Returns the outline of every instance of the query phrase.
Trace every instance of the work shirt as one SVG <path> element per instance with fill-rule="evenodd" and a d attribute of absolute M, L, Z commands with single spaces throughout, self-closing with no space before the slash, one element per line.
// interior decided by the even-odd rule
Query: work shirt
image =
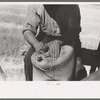
<path fill-rule="evenodd" d="M 36 5 L 30 5 L 28 8 L 26 19 L 26 24 L 24 28 L 23 33 L 26 31 L 31 31 L 36 37 L 40 32 L 41 34 L 41 31 L 45 33 L 46 33 L 47 36 L 60 37 L 61 40 L 65 42 L 63 43 L 69 44 L 73 42 L 74 41 L 80 37 L 78 37 L 79 35 L 80 30 L 81 32 L 80 22 L 81 16 L 80 18 L 80 13 L 79 6 L 77 5 L 48 5 L 50 6 L 46 5 L 41 5 L 43 4 L 39 5 L 38 4 Z"/>

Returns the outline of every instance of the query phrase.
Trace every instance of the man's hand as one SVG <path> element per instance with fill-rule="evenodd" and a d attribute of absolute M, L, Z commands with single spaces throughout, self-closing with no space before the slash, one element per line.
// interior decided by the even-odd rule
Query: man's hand
<path fill-rule="evenodd" d="M 62 41 L 58 40 L 55 40 L 49 43 L 49 51 L 48 51 L 51 57 L 55 59 L 57 59 L 59 57 L 60 53 L 60 52 Z"/>
<path fill-rule="evenodd" d="M 44 51 L 44 53 L 47 49 L 47 45 L 41 42 L 39 42 L 31 31 L 25 31 L 23 35 L 24 35 L 25 40 L 32 46 L 35 48 L 36 52 Z"/>
<path fill-rule="evenodd" d="M 47 51 L 47 45 L 41 42 L 39 42 L 35 44 L 34 47 L 37 53 L 38 52 L 43 51 L 43 52 Z"/>

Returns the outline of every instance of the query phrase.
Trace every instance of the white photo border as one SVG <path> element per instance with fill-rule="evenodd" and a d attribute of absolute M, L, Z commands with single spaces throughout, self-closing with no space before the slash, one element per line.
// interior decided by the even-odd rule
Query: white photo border
<path fill-rule="evenodd" d="M 4 99 L 11 98 L 15 99 L 18 98 L 30 98 L 28 99 L 35 98 L 62 98 L 73 99 L 77 98 L 78 99 L 83 98 L 83 99 L 87 98 L 89 99 L 94 98 L 98 98 L 96 99 L 100 98 L 100 94 L 99 92 L 100 86 L 100 82 L 98 81 L 87 81 L 83 82 L 81 81 L 75 82 L 77 81 L 70 81 L 72 82 L 68 81 L 69 82 L 64 81 L 60 82 L 62 81 L 56 81 L 46 82 L 48 81 L 40 82 L 42 81 L 34 82 L 9 82 L 5 81 L 7 82 L 0 82 L 0 98 Z M 100 2 L 0 2 L 0 6 L 2 4 L 20 4 L 20 5 L 36 3 L 34 4 L 100 4 Z"/>

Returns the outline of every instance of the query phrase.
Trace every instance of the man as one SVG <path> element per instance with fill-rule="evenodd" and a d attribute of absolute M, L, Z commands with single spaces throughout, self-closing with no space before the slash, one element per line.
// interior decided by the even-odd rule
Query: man
<path fill-rule="evenodd" d="M 24 60 L 25 62 L 25 70 L 26 80 L 28 81 L 32 81 L 32 75 L 33 73 L 32 68 L 31 57 L 34 52 L 47 51 L 48 47 L 47 43 L 54 40 L 53 45 L 52 44 L 49 48 L 49 54 L 50 54 L 52 58 L 56 59 L 59 57 L 60 49 L 62 45 L 70 45 L 74 47 L 75 52 L 75 56 L 79 56 L 80 54 L 80 47 L 79 34 L 81 30 L 80 23 L 80 13 L 79 6 L 77 5 L 30 5 L 27 12 L 26 22 L 26 26 L 24 27 L 23 34 L 25 39 L 31 46 L 31 47 L 28 52 Z"/>

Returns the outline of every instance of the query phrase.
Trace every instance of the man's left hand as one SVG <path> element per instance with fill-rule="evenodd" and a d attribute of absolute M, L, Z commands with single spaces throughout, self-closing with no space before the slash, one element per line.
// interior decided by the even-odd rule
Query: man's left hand
<path fill-rule="evenodd" d="M 59 57 L 60 53 L 60 52 L 62 41 L 58 40 L 55 40 L 49 43 L 49 51 L 48 51 L 50 56 L 54 59 L 57 59 Z"/>

